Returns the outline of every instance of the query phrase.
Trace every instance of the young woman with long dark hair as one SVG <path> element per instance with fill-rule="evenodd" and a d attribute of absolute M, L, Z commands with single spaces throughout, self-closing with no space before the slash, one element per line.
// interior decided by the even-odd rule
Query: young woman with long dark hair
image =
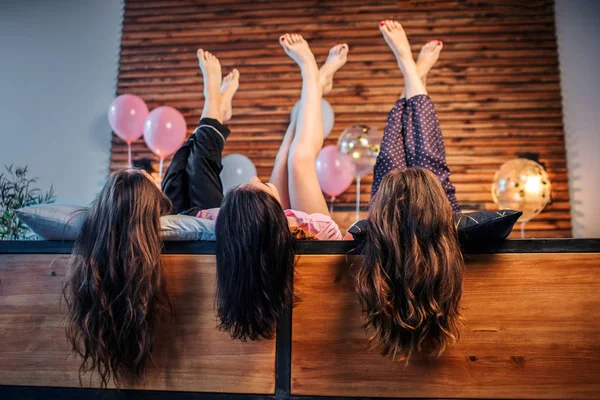
<path fill-rule="evenodd" d="M 430 42 L 424 46 L 415 65 L 405 32 L 397 21 L 381 21 L 380 29 L 386 41 L 394 53 L 405 80 L 405 90 L 389 114 L 380 153 L 374 169 L 374 181 L 364 240 L 361 244 L 363 259 L 355 273 L 355 286 L 364 314 L 364 328 L 371 333 L 371 344 L 380 348 L 381 354 L 407 360 L 414 354 L 441 355 L 448 346 L 458 340 L 461 317 L 459 304 L 462 293 L 462 278 L 464 264 L 452 213 L 460 211 L 455 196 L 455 190 L 449 179 L 450 171 L 446 163 L 444 143 L 435 110 L 425 88 L 425 81 L 428 71 L 436 63 L 443 44 L 438 41 Z"/>
<path fill-rule="evenodd" d="M 170 311 L 161 256 L 160 216 L 183 211 L 194 205 L 208 207 L 219 205 L 222 199 L 222 188 L 219 177 L 221 151 L 229 131 L 221 123 L 231 118 L 231 100 L 238 87 L 239 74 L 236 69 L 221 81 L 221 70 L 217 58 L 199 49 L 198 56 L 204 79 L 205 103 L 199 126 L 189 140 L 175 155 L 163 183 L 164 195 L 149 175 L 142 170 L 128 169 L 118 171 L 111 175 L 104 187 L 87 211 L 85 221 L 75 243 L 68 276 L 63 293 L 68 307 L 67 322 L 67 336 L 75 353 L 81 356 L 80 374 L 97 371 L 104 387 L 112 380 L 118 385 L 119 381 L 143 377 L 155 339 L 157 325 L 162 315 Z"/>
<path fill-rule="evenodd" d="M 97 371 L 102 385 L 106 386 L 111 379 L 118 385 L 119 381 L 140 378 L 144 375 L 156 334 L 156 328 L 161 316 L 170 311 L 164 272 L 161 257 L 162 243 L 160 239 L 160 217 L 170 211 L 171 203 L 145 171 L 129 169 L 113 173 L 86 213 L 86 217 L 74 246 L 65 287 L 63 293 L 68 309 L 66 323 L 67 336 L 74 352 L 82 357 L 80 374 Z"/>
<path fill-rule="evenodd" d="M 226 196 L 218 209 L 201 210 L 196 216 L 216 220 L 217 296 L 216 304 L 221 328 L 240 340 L 272 339 L 277 323 L 284 310 L 293 304 L 294 241 L 298 239 L 339 240 L 343 238 L 337 224 L 329 217 L 327 205 L 319 185 L 316 172 L 316 158 L 323 144 L 324 137 L 321 104 L 322 95 L 331 90 L 333 75 L 346 61 L 348 46 L 344 44 L 334 46 L 330 51 L 327 61 L 320 70 L 307 43 L 300 35 L 286 34 L 280 38 L 280 43 L 288 55 L 299 65 L 303 79 L 300 103 L 297 111 L 292 113 L 290 124 L 280 147 L 269 182 L 263 183 L 256 177 L 250 182 L 232 189 Z"/>

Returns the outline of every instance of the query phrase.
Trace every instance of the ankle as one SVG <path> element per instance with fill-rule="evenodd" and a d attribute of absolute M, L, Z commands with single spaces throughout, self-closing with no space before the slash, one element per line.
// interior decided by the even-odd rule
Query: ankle
<path fill-rule="evenodd" d="M 221 104 L 221 101 L 222 97 L 220 91 L 220 89 L 214 90 L 216 89 L 205 88 L 203 94 L 204 92 L 205 103 L 209 102 L 212 103 L 217 104 Z"/>
<path fill-rule="evenodd" d="M 418 82 L 419 85 L 423 84 L 421 78 L 418 74 L 416 70 L 417 69 L 405 68 L 401 68 L 402 74 L 404 78 L 405 85 L 409 84 L 409 82 Z"/>
<path fill-rule="evenodd" d="M 419 76 L 418 71 L 416 64 L 413 59 L 409 56 L 404 59 L 398 59 L 398 65 L 401 70 L 405 75 L 407 73 L 411 74 L 413 73 Z"/>
<path fill-rule="evenodd" d="M 319 82 L 319 71 L 317 66 L 315 62 L 314 66 L 306 66 L 302 68 L 301 69 L 301 73 L 303 80 L 313 80 L 317 82 Z"/>
<path fill-rule="evenodd" d="M 228 108 L 231 101 L 231 99 L 228 99 L 222 96 L 220 96 L 218 100 L 218 103 L 221 109 L 223 109 Z"/>

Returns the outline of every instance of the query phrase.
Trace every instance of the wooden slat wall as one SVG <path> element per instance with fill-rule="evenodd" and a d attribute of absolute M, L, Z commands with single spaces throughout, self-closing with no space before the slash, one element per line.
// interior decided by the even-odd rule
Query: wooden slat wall
<path fill-rule="evenodd" d="M 439 114 L 458 198 L 462 205 L 495 209 L 490 192 L 493 174 L 500 165 L 520 152 L 536 152 L 548 168 L 553 187 L 553 204 L 527 226 L 530 237 L 570 237 L 571 226 L 553 6 L 552 0 L 397 0 L 346 0 L 236 1 L 232 0 L 202 1 L 126 0 L 118 88 L 118 93 L 133 93 L 142 97 L 151 109 L 166 104 L 178 108 L 186 118 L 191 135 L 202 109 L 202 82 L 194 52 L 201 46 L 213 52 L 220 58 L 225 74 L 235 67 L 241 71 L 241 87 L 234 101 L 234 116 L 229 125 L 233 131 L 224 153 L 244 153 L 254 161 L 261 179 L 268 177 L 292 107 L 299 97 L 301 81 L 297 66 L 283 53 L 277 38 L 285 32 L 300 32 L 307 38 L 319 62 L 324 61 L 329 48 L 337 42 L 348 42 L 351 50 L 347 65 L 337 74 L 333 91 L 327 98 L 334 108 L 336 124 L 327 144 L 334 144 L 344 128 L 355 123 L 367 123 L 383 131 L 387 113 L 402 90 L 402 78 L 392 55 L 380 35 L 377 24 L 382 19 L 396 18 L 404 23 L 416 57 L 421 45 L 432 39 L 441 39 L 445 45 L 440 60 L 428 78 L 428 88 Z M 111 169 L 125 167 L 127 158 L 126 145 L 115 137 L 112 147 Z M 133 145 L 133 158 L 154 157 L 141 140 Z M 367 205 L 372 180 L 372 176 L 363 179 L 361 203 Z M 339 198 L 339 204 L 348 205 L 355 203 L 355 185 Z"/>

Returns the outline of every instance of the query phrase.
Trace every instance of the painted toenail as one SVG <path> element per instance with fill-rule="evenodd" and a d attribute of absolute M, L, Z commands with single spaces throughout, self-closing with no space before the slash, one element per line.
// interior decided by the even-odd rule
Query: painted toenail
<path fill-rule="evenodd" d="M 382 26 L 386 24 L 384 23 L 386 22 L 382 21 L 380 22 L 380 26 Z"/>

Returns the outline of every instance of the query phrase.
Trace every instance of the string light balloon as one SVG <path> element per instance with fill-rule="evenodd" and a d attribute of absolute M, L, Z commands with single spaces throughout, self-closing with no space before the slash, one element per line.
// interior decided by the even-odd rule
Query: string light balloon
<path fill-rule="evenodd" d="M 504 209 L 512 209 L 524 212 L 518 221 L 521 222 L 521 237 L 524 238 L 524 230 L 525 224 L 539 214 L 551 200 L 551 184 L 547 173 L 541 165 L 534 161 L 523 158 L 517 158 L 504 163 L 495 174 L 492 186 L 492 197 L 494 202 Z"/>
<path fill-rule="evenodd" d="M 380 151 L 382 136 L 378 130 L 367 125 L 353 125 L 342 132 L 338 141 L 338 148 L 341 154 L 346 154 L 350 156 L 350 160 L 355 166 L 355 175 L 357 180 L 356 203 L 356 220 L 359 220 L 360 198 L 360 182 L 361 178 L 373 172 L 373 168 Z"/>

